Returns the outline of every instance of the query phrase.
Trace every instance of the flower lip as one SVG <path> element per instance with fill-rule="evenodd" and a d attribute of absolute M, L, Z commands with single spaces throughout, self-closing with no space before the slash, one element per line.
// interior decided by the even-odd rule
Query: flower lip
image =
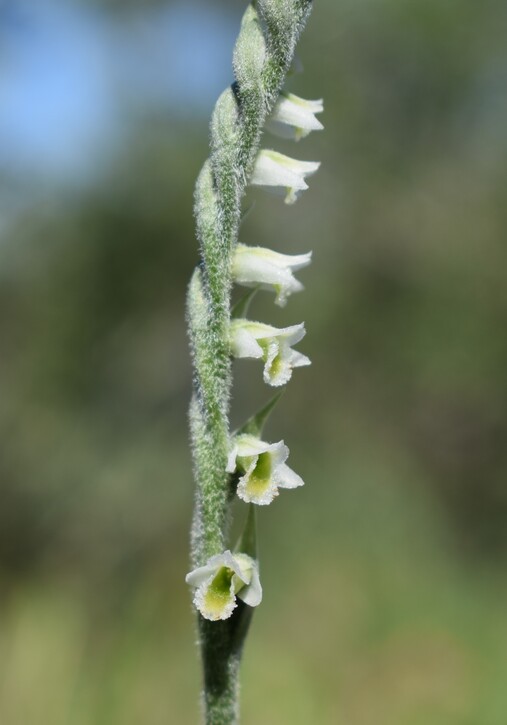
<path fill-rule="evenodd" d="M 290 451 L 282 440 L 273 444 L 265 442 L 254 436 L 246 434 L 242 434 L 235 437 L 228 460 L 227 471 L 231 473 L 237 470 L 244 475 L 239 478 L 237 492 L 239 497 L 246 502 L 261 505 L 266 505 L 272 502 L 277 495 L 279 488 L 294 488 L 304 485 L 303 480 L 290 468 L 285 463 Z"/>
<path fill-rule="evenodd" d="M 262 598 L 262 590 L 259 577 L 257 562 L 248 555 L 241 553 L 233 553 L 226 551 L 209 559 L 205 565 L 194 570 L 186 576 L 186 582 L 196 589 L 194 604 L 204 618 L 214 621 L 221 619 L 226 619 L 230 616 L 237 605 L 236 596 L 250 606 L 257 606 Z"/>
<path fill-rule="evenodd" d="M 243 319 L 236 319 L 231 322 L 230 334 L 231 342 L 231 352 L 237 358 L 248 358 L 261 359 L 265 362 L 264 371 L 264 381 L 271 386 L 280 386 L 286 384 L 291 378 L 293 368 L 311 365 L 310 360 L 304 355 L 291 348 L 305 336 L 304 322 L 285 328 L 276 328 L 266 324 Z"/>

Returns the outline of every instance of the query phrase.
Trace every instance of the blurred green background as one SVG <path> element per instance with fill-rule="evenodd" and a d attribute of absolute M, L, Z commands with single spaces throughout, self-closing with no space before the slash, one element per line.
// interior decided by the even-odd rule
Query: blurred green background
<path fill-rule="evenodd" d="M 259 516 L 264 601 L 255 616 L 243 666 L 242 708 L 244 725 L 504 725 L 507 721 L 507 493 L 507 295 L 505 278 L 507 215 L 507 6 L 503 0 L 319 0 L 298 50 L 306 71 L 290 80 L 290 89 L 307 98 L 325 97 L 324 131 L 296 146 L 266 137 L 265 144 L 306 160 L 324 161 L 309 190 L 293 208 L 259 192 L 247 195 L 256 205 L 242 227 L 242 241 L 296 253 L 314 249 L 314 264 L 300 275 L 308 289 L 279 311 L 269 294 L 256 300 L 252 315 L 277 325 L 306 321 L 308 335 L 300 346 L 314 365 L 296 373 L 266 432 L 272 441 L 283 437 L 291 449 L 290 463 L 307 481 L 304 489 L 284 494 Z M 128 2 L 124 0 L 9 0 L 0 5 L 0 717 L 1 725 L 189 725 L 199 721 L 199 670 L 189 593 L 184 585 L 193 490 L 185 420 L 191 382 L 184 318 L 185 287 L 197 258 L 192 215 L 193 182 L 207 153 L 208 121 L 216 96 L 230 80 L 230 57 L 244 2 Z M 232 421 L 235 425 L 269 397 L 255 361 L 236 363 Z"/>

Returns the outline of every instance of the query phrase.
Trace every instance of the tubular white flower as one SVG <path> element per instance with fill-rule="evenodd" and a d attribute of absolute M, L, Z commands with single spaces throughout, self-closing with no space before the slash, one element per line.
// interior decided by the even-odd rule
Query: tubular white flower
<path fill-rule="evenodd" d="M 273 444 L 265 442 L 254 436 L 246 434 L 236 436 L 233 442 L 233 446 L 228 458 L 227 472 L 233 473 L 237 470 L 243 474 L 239 480 L 237 490 L 238 495 L 243 501 L 260 505 L 268 505 L 278 494 L 278 488 L 286 488 L 291 489 L 304 485 L 303 480 L 290 468 L 285 463 L 290 451 L 282 440 Z"/>
<path fill-rule="evenodd" d="M 272 150 L 263 149 L 258 154 L 249 184 L 265 187 L 285 194 L 285 203 L 290 204 L 294 203 L 302 191 L 309 188 L 304 179 L 316 172 L 320 166 L 320 162 L 307 162 L 297 160 Z"/>
<path fill-rule="evenodd" d="M 309 358 L 291 348 L 304 337 L 305 333 L 304 323 L 284 328 L 277 328 L 266 324 L 245 319 L 236 319 L 231 322 L 230 335 L 232 354 L 238 358 L 248 358 L 261 359 L 265 362 L 263 377 L 265 382 L 273 387 L 284 385 L 291 379 L 293 368 L 311 365 Z"/>
<path fill-rule="evenodd" d="M 284 306 L 289 295 L 302 290 L 304 286 L 294 277 L 293 272 L 311 264 L 311 252 L 299 255 L 285 255 L 263 247 L 254 247 L 238 244 L 235 249 L 232 262 L 232 276 L 234 281 L 241 285 L 249 287 L 260 287 L 264 289 L 273 289 L 276 293 L 275 303 L 280 306 Z"/>
<path fill-rule="evenodd" d="M 322 124 L 314 115 L 323 112 L 324 109 L 322 100 L 306 100 L 290 93 L 282 92 L 275 106 L 271 115 L 267 120 L 266 127 L 270 132 L 280 137 L 293 139 L 297 141 L 307 136 L 311 131 L 324 129 Z"/>
<path fill-rule="evenodd" d="M 212 621 L 228 619 L 237 605 L 236 596 L 253 608 L 262 601 L 262 590 L 260 582 L 257 562 L 248 555 L 240 553 L 232 553 L 227 549 L 224 553 L 211 557 L 205 565 L 194 570 L 186 576 L 186 582 L 196 589 L 193 602 L 203 617 Z"/>

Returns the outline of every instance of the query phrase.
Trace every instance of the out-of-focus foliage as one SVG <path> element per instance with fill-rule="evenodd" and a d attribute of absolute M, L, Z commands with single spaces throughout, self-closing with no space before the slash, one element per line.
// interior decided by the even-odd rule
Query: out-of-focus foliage
<path fill-rule="evenodd" d="M 265 137 L 267 144 L 300 158 L 324 160 L 307 193 L 293 209 L 255 192 L 255 207 L 242 226 L 242 241 L 296 253 L 314 248 L 314 263 L 304 276 L 307 289 L 280 312 L 269 297 L 256 299 L 251 314 L 275 325 L 305 321 L 309 332 L 301 348 L 312 358 L 314 367 L 297 372 L 269 427 L 272 440 L 284 437 L 291 450 L 291 463 L 308 484 L 293 496 L 281 497 L 260 516 L 262 571 L 265 599 L 255 617 L 243 667 L 244 724 L 415 725 L 504 725 L 506 709 L 507 625 L 505 618 L 507 525 L 507 294 L 505 285 L 507 213 L 506 4 L 500 1 L 320 0 L 300 46 L 306 73 L 292 79 L 292 90 L 305 97 L 326 97 L 325 131 L 295 146 Z M 198 677 L 192 615 L 184 581 L 192 492 L 186 425 L 190 380 L 184 319 L 185 287 L 197 257 L 192 218 L 192 184 L 207 153 L 207 118 L 174 121 L 167 109 L 144 108 L 116 156 L 83 191 L 52 186 L 26 200 L 3 228 L 0 244 L 0 642 L 0 722 L 4 725 L 128 725 L 197 722 Z M 242 361 L 235 366 L 234 426 L 267 398 L 258 365 Z M 36 182 L 10 173 L 0 178 L 2 206 L 16 202 Z M 108 21 L 128 5 L 113 0 L 107 4 Z"/>

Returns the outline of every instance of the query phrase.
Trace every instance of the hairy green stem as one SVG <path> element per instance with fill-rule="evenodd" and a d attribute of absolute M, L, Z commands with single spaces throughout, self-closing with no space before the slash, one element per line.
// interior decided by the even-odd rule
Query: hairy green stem
<path fill-rule="evenodd" d="M 196 490 L 196 499 L 191 538 L 193 566 L 202 566 L 212 556 L 222 553 L 227 547 L 231 484 L 226 468 L 229 440 L 229 404 L 231 381 L 229 342 L 231 271 L 231 256 L 238 238 L 242 198 L 258 151 L 263 125 L 277 98 L 293 59 L 295 45 L 311 8 L 312 0 L 258 0 L 247 7 L 232 58 L 236 82 L 217 100 L 211 124 L 211 153 L 198 178 L 195 195 L 195 214 L 201 261 L 192 278 L 188 296 L 188 318 L 194 369 L 194 391 L 190 411 L 190 420 Z M 251 609 L 242 603 L 228 620 L 210 623 L 199 615 L 199 635 L 204 671 L 204 705 L 207 725 L 230 725 L 238 722 L 238 667 Z"/>

